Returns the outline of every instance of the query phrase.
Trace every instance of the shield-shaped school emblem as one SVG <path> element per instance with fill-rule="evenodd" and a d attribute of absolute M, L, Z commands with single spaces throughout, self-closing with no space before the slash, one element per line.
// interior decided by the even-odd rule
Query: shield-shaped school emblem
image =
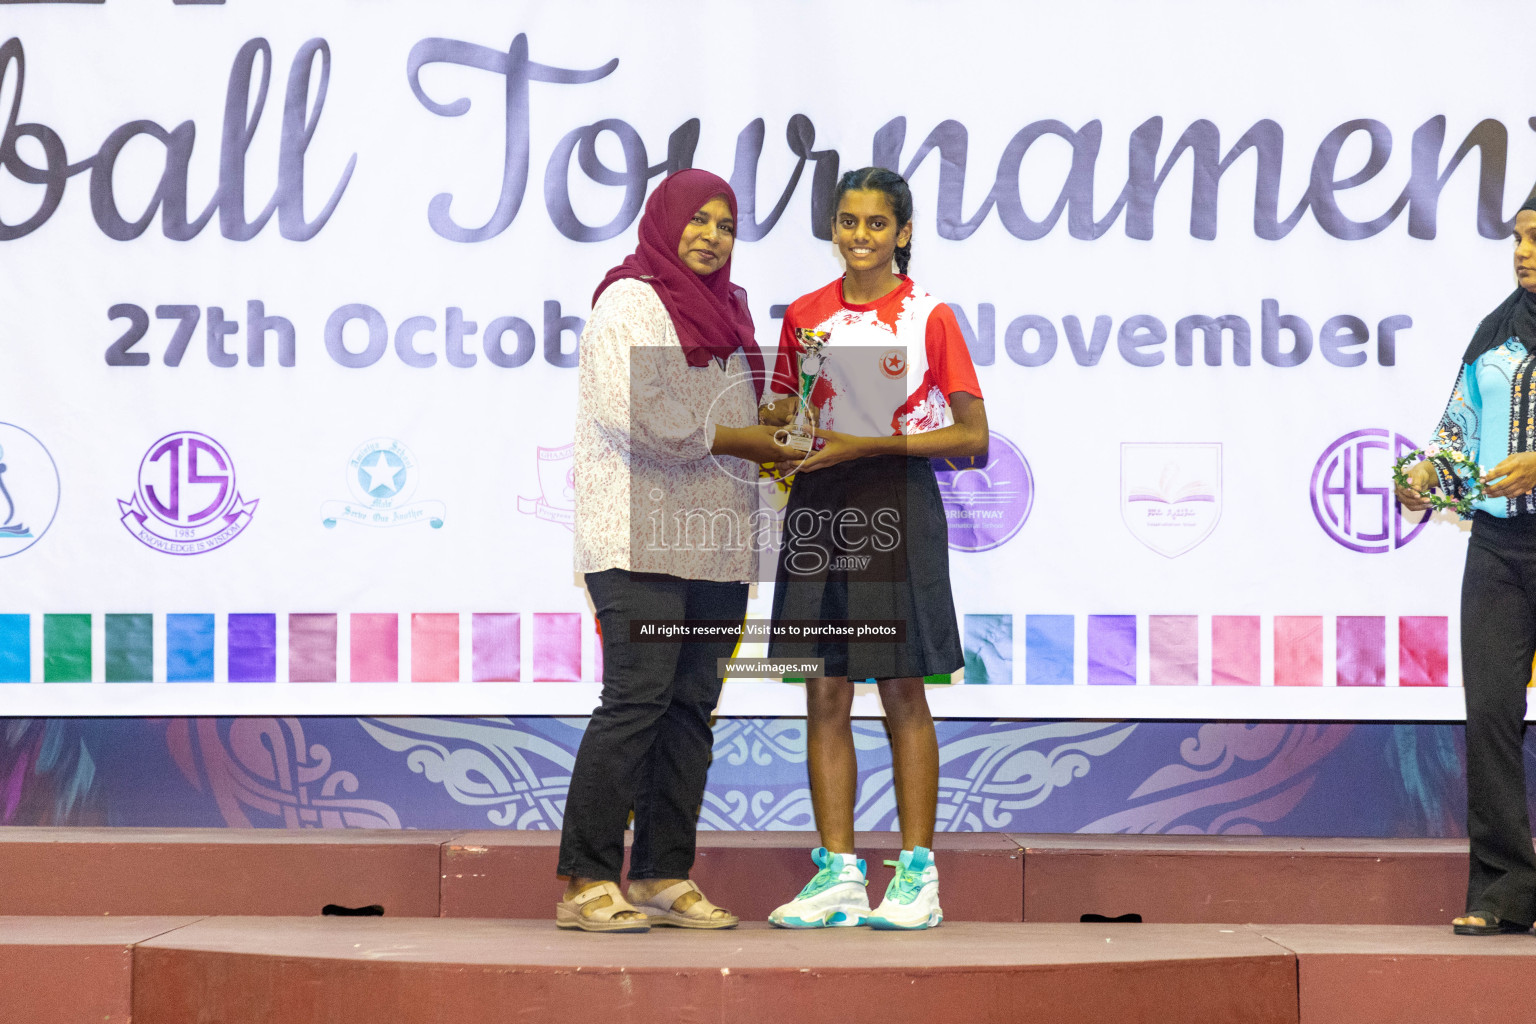
<path fill-rule="evenodd" d="M 536 498 L 517 497 L 519 511 L 546 521 L 563 525 L 569 530 L 574 530 L 575 490 L 574 461 L 575 442 L 556 448 L 537 447 L 537 468 L 541 494 Z"/>
<path fill-rule="evenodd" d="M 1121 447 L 1121 516 L 1135 539 L 1167 558 L 1175 558 L 1193 549 L 1210 535 L 1221 517 L 1221 443 L 1125 443 Z"/>

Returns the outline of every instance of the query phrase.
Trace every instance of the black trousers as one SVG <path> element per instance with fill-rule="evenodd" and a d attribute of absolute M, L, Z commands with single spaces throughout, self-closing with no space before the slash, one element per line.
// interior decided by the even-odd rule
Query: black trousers
<path fill-rule="evenodd" d="M 746 583 L 720 583 L 611 569 L 584 576 L 602 633 L 604 679 L 600 706 L 594 711 L 579 748 L 565 806 L 558 874 L 618 882 L 622 867 L 624 832 L 632 809 L 635 833 L 629 872 L 630 879 L 687 878 L 694 862 L 698 810 L 702 800 L 713 743 L 710 719 L 722 688 L 715 660 L 732 655 L 736 640 L 631 643 L 630 620 L 743 620 L 748 594 Z"/>
<path fill-rule="evenodd" d="M 1467 911 L 1491 911 L 1505 920 L 1527 925 L 1536 920 L 1536 858 L 1529 819 L 1523 755 L 1527 693 L 1536 647 L 1536 517 L 1499 518 L 1480 511 L 1475 513 L 1463 581 L 1461 614 L 1463 671 L 1467 716 L 1466 727 L 1468 823 L 1471 850 Z"/>

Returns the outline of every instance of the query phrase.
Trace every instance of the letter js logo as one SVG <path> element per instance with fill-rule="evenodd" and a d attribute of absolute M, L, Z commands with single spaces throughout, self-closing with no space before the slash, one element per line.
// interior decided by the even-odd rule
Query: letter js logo
<path fill-rule="evenodd" d="M 122 524 L 136 539 L 153 549 L 175 555 L 191 555 L 210 551 L 227 544 L 247 528 L 259 502 L 246 502 L 239 495 L 233 459 L 215 439 L 195 431 L 179 431 L 157 440 L 142 459 L 135 492 L 128 501 L 119 500 Z"/>

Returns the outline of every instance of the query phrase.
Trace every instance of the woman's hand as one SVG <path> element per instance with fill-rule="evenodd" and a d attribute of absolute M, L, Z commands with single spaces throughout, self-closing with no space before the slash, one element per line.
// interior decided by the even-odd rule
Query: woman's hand
<path fill-rule="evenodd" d="M 738 428 L 716 426 L 712 449 L 713 454 L 734 456 L 761 464 L 769 464 L 794 461 L 800 457 L 800 452 L 779 445 L 774 441 L 775 427 L 764 424 Z"/>
<path fill-rule="evenodd" d="M 799 412 L 799 399 L 791 396 L 759 407 L 759 423 L 778 427 L 789 426 Z M 814 426 L 818 423 L 820 409 L 813 405 L 808 412 L 807 421 Z"/>
<path fill-rule="evenodd" d="M 798 471 L 811 472 L 871 454 L 870 443 L 872 439 L 849 435 L 829 430 L 816 432 L 816 437 L 825 440 L 824 446 L 808 455 L 798 467 Z"/>
<path fill-rule="evenodd" d="M 1487 488 L 1487 497 L 1502 498 L 1524 495 L 1536 488 L 1536 453 L 1527 452 L 1511 455 L 1489 470 L 1484 477 Z"/>
<path fill-rule="evenodd" d="M 1396 487 L 1396 497 L 1405 509 L 1414 512 L 1423 511 L 1431 507 L 1427 496 L 1436 488 L 1438 478 L 1433 466 L 1428 460 L 1423 460 L 1411 467 L 1405 475 L 1408 481 L 1409 487 Z"/>
<path fill-rule="evenodd" d="M 787 426 L 792 420 L 797 409 L 798 401 L 795 397 L 791 396 L 769 403 L 764 404 L 759 407 L 759 423 L 776 427 Z"/>

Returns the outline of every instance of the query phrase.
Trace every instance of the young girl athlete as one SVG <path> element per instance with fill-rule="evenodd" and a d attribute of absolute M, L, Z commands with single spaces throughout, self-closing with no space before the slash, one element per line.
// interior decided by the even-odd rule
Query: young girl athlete
<path fill-rule="evenodd" d="M 773 642 L 770 657 L 824 658 L 823 677 L 807 679 L 809 773 L 813 807 L 823 846 L 811 854 L 819 870 L 798 896 L 769 915 L 773 924 L 794 929 L 867 924 L 884 929 L 926 929 L 942 921 L 933 853 L 939 766 L 935 731 L 924 692 L 924 676 L 954 672 L 964 664 L 948 575 L 946 520 L 930 458 L 979 456 L 988 450 L 988 429 L 981 393 L 961 330 L 951 310 L 905 277 L 910 254 L 912 199 L 906 180 L 890 169 L 866 168 L 843 175 L 836 192 L 833 237 L 847 269 L 841 278 L 791 304 L 785 315 L 765 422 L 785 424 L 795 412 L 802 352 L 797 328 L 828 332 L 819 379 L 812 394 L 819 446 L 800 464 L 789 499 L 773 604 L 774 622 L 888 622 L 905 630 L 897 642 Z M 904 848 L 882 903 L 871 913 L 864 864 L 853 853 L 857 768 L 851 723 L 852 681 L 876 679 L 892 742 L 895 794 Z"/>

